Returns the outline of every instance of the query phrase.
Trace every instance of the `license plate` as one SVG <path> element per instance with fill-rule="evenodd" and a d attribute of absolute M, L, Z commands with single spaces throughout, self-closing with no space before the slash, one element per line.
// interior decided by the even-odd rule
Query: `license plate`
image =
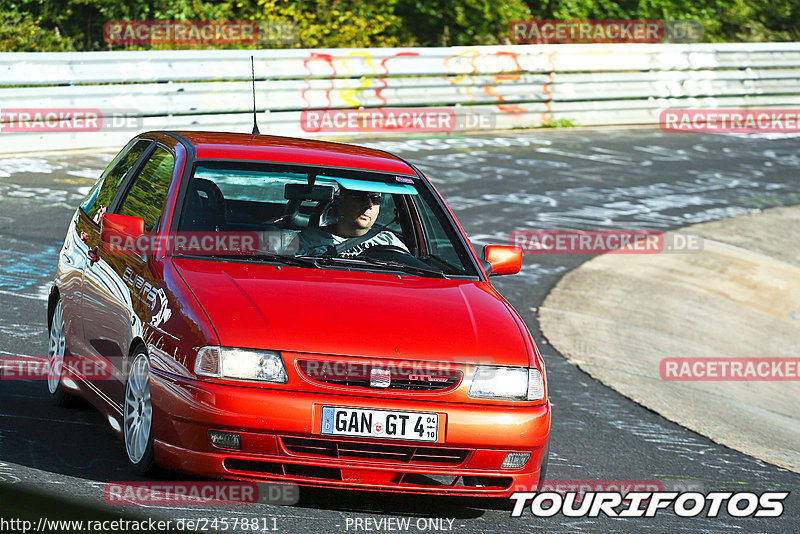
<path fill-rule="evenodd" d="M 438 438 L 438 427 L 439 415 L 435 413 L 413 412 L 368 409 L 326 406 L 322 406 L 321 435 L 331 435 L 365 437 L 436 442 Z"/>

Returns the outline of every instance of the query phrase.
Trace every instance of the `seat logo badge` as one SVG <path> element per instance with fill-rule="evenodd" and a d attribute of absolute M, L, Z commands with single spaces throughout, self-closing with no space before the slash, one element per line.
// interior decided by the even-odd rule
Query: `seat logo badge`
<path fill-rule="evenodd" d="M 377 388 L 388 388 L 391 383 L 391 371 L 387 370 L 372 368 L 370 372 L 370 386 Z"/>

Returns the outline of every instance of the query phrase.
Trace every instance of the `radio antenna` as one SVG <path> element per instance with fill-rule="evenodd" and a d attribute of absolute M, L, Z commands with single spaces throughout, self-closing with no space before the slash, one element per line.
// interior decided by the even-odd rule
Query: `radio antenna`
<path fill-rule="evenodd" d="M 257 114 L 256 105 L 255 86 L 254 63 L 254 58 L 251 54 L 251 68 L 252 82 L 253 104 L 253 126 L 252 135 L 261 135 L 257 124 Z"/>

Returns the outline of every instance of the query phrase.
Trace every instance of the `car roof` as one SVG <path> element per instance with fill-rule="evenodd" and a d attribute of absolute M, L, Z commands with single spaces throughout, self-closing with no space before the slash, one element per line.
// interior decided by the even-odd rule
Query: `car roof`
<path fill-rule="evenodd" d="M 402 174 L 417 176 L 409 164 L 396 156 L 382 151 L 356 145 L 299 138 L 265 135 L 255 135 L 239 133 L 180 131 L 175 133 L 183 137 L 194 146 L 197 159 L 261 161 L 283 163 L 327 166 Z"/>

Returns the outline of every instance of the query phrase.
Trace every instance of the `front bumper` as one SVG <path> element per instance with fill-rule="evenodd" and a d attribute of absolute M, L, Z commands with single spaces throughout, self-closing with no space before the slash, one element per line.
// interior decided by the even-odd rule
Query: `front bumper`
<path fill-rule="evenodd" d="M 496 497 L 505 497 L 517 490 L 529 490 L 536 487 L 549 435 L 551 405 L 519 406 L 454 403 L 375 397 L 363 397 L 217 384 L 180 378 L 159 372 L 152 372 L 151 392 L 154 409 L 155 455 L 160 465 L 200 476 L 293 483 L 301 485 L 339 487 L 400 492 Z M 323 405 L 440 413 L 439 441 L 435 443 L 326 436 L 320 434 L 320 413 Z M 242 450 L 223 450 L 212 445 L 208 436 L 210 430 L 235 432 L 241 435 Z M 500 469 L 507 452 L 531 452 L 531 457 L 523 467 L 516 469 Z"/>

